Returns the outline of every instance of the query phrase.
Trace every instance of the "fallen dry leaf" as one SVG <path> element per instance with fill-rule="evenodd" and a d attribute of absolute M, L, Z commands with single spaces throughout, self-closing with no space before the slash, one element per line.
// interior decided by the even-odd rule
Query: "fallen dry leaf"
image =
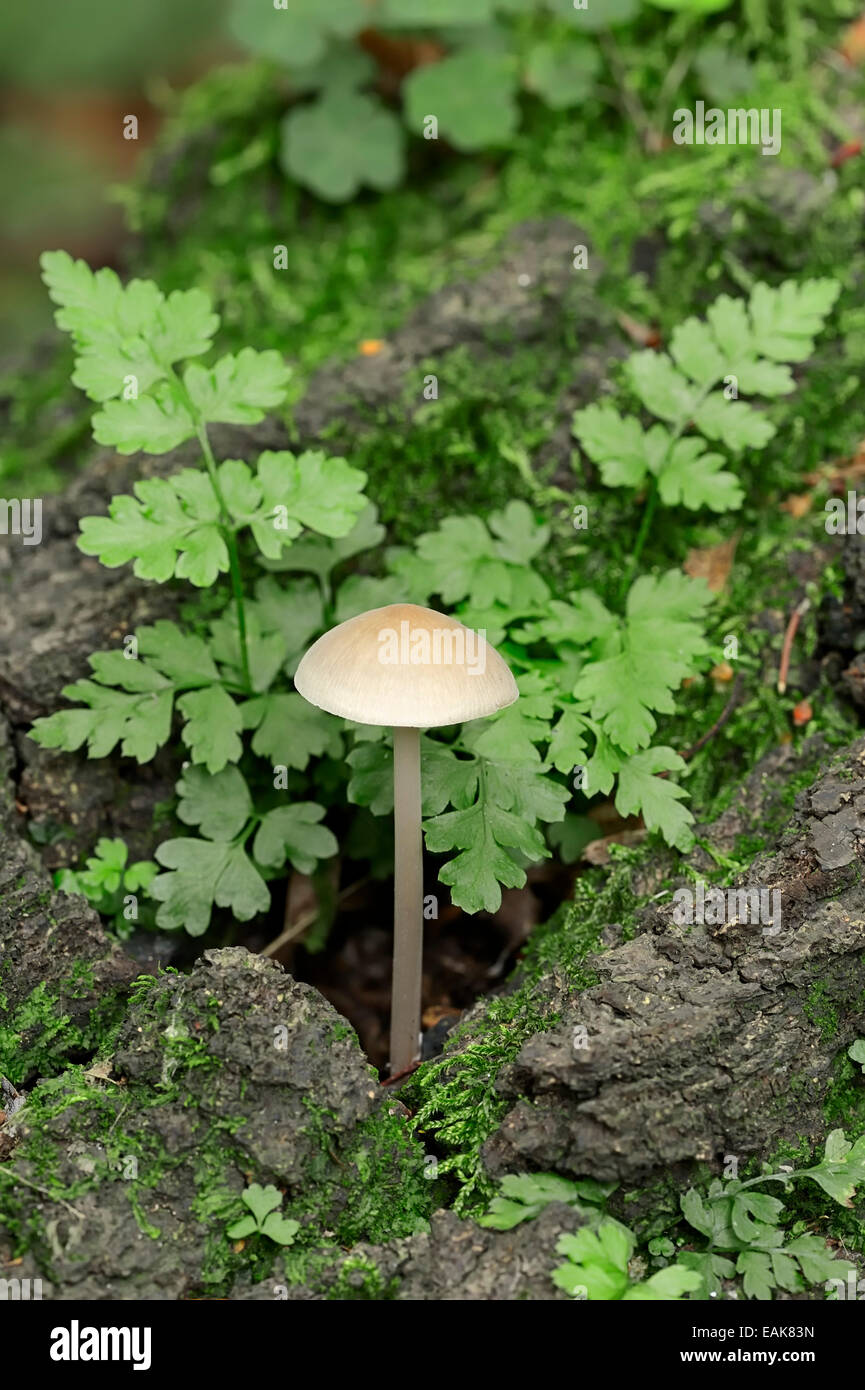
<path fill-rule="evenodd" d="M 863 142 L 859 139 L 852 139 L 835 148 L 831 155 L 830 162 L 832 168 L 839 168 L 851 158 L 853 158 L 861 154 L 863 147 Z"/>
<path fill-rule="evenodd" d="M 437 1004 L 432 1004 L 423 1011 L 422 1020 L 422 1025 L 424 1029 L 430 1029 L 436 1026 L 443 1018 L 451 1018 L 455 1016 L 455 1010 L 453 1005 Z"/>
<path fill-rule="evenodd" d="M 865 58 L 865 13 L 860 18 L 849 25 L 844 34 L 840 46 L 840 51 L 850 64 L 861 64 Z"/>
<path fill-rule="evenodd" d="M 813 717 L 813 711 L 811 705 L 806 699 L 798 703 L 794 708 L 792 712 L 792 718 L 795 726 L 800 727 L 810 722 Z"/>
<path fill-rule="evenodd" d="M 781 510 L 785 511 L 795 519 L 800 519 L 809 513 L 813 506 L 813 494 L 807 493 L 788 496 L 781 504 Z"/>
<path fill-rule="evenodd" d="M 610 846 L 614 844 L 629 846 L 634 846 L 643 842 L 648 834 L 646 828 L 622 831 L 591 842 L 585 847 L 582 853 L 582 859 L 594 866 L 602 866 L 610 863 Z"/>
<path fill-rule="evenodd" d="M 860 482 L 865 475 L 865 440 L 862 440 L 852 456 L 831 460 L 824 464 L 814 472 L 804 475 L 804 481 L 813 488 L 827 482 L 834 492 L 840 494 L 850 486 Z"/>
<path fill-rule="evenodd" d="M 95 1064 L 86 1070 L 84 1074 L 89 1077 L 96 1080 L 110 1080 L 111 1076 L 113 1061 L 113 1057 Z"/>
<path fill-rule="evenodd" d="M 589 818 L 597 822 L 608 836 L 620 830 L 638 828 L 642 825 L 641 818 L 632 816 L 624 817 L 616 810 L 613 798 L 609 798 L 590 808 L 587 814 Z"/>
<path fill-rule="evenodd" d="M 428 39 L 396 38 L 385 34 L 376 29 L 370 28 L 361 31 L 359 39 L 360 46 L 375 59 L 383 76 L 391 78 L 396 83 L 417 67 L 440 60 L 448 54 L 445 46 Z"/>
<path fill-rule="evenodd" d="M 725 587 L 731 571 L 736 549 L 741 532 L 737 532 L 728 540 L 709 547 L 691 549 L 683 565 L 684 572 L 691 577 L 704 579 L 712 592 L 721 592 Z"/>
<path fill-rule="evenodd" d="M 658 330 L 647 325 L 643 324 L 624 313 L 617 313 L 617 321 L 630 340 L 639 346 L 654 348 L 660 346 L 662 340 Z"/>

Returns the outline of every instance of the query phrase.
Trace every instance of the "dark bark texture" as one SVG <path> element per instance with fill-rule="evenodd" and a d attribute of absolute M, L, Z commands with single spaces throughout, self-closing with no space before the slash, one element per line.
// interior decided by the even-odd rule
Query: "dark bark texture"
<path fill-rule="evenodd" d="M 822 1108 L 837 1053 L 862 1033 L 865 1018 L 865 890 L 865 741 L 859 741 L 800 797 L 776 853 L 758 856 L 739 886 L 780 892 L 781 929 L 773 936 L 761 925 L 730 918 L 716 925 L 676 925 L 671 904 L 655 910 L 648 931 L 590 961 L 601 982 L 569 1002 L 557 1027 L 528 1041 L 498 1085 L 514 1105 L 486 1149 L 487 1165 L 496 1173 L 531 1167 L 638 1183 L 700 1158 L 716 1165 L 724 1154 L 770 1153 L 782 1139 L 816 1138 L 824 1128 Z"/>

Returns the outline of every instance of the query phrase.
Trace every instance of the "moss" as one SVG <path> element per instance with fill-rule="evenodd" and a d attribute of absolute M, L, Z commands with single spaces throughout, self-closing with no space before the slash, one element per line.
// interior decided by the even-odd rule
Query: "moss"
<path fill-rule="evenodd" d="M 526 1039 L 553 1025 L 556 1015 L 527 992 L 519 991 L 512 995 L 490 1000 L 482 1013 L 456 1028 L 441 1059 L 423 1066 L 406 1088 L 409 1101 L 419 1106 L 414 1120 L 417 1133 L 425 1136 L 446 1155 L 439 1166 L 441 1174 L 453 1175 L 456 1183 L 454 1207 L 462 1215 L 483 1205 L 493 1194 L 493 1186 L 481 1166 L 481 1147 L 497 1127 L 507 1109 L 507 1103 L 495 1094 L 495 1079 L 502 1066 L 514 1060 Z"/>
<path fill-rule="evenodd" d="M 302 1287 L 328 1300 L 355 1301 L 386 1301 L 393 1298 L 397 1285 L 397 1279 L 387 1278 L 370 1256 L 358 1253 L 348 1254 L 335 1241 L 312 1249 L 298 1249 L 293 1246 L 282 1254 L 281 1263 L 284 1279 L 289 1286 Z M 274 1277 L 278 1279 L 278 1270 L 274 1269 Z"/>
<path fill-rule="evenodd" d="M 737 769 L 745 776 L 763 756 L 790 739 L 788 703 L 778 700 L 775 690 L 766 684 L 752 685 L 759 677 L 745 669 L 752 691 L 711 744 L 694 759 L 687 782 L 696 815 L 703 821 L 713 821 L 731 805 L 741 788 L 731 769 Z M 759 818 L 737 840 L 726 864 L 728 879 L 748 868 L 756 854 L 773 847 L 789 820 L 800 792 L 812 786 L 819 774 L 831 764 L 832 751 L 848 744 L 861 733 L 854 711 L 839 704 L 834 690 L 825 683 L 809 697 L 816 715 L 805 731 L 794 734 L 793 743 L 800 761 L 797 770 L 781 769 L 761 795 Z M 684 745 L 696 738 L 720 716 L 729 693 L 711 695 L 699 714 L 692 701 L 706 699 L 705 682 L 699 682 L 684 696 L 681 718 L 676 719 L 677 741 Z M 752 605 L 754 609 L 765 601 L 759 597 L 772 589 L 771 575 L 753 576 Z M 744 650 L 747 663 L 751 644 L 759 645 L 766 636 L 755 629 Z M 809 753 L 806 741 L 817 734 L 821 735 Z M 778 559 L 785 564 L 789 552 L 781 550 Z"/>
<path fill-rule="evenodd" d="M 493 1196 L 494 1186 L 482 1167 L 482 1146 L 500 1123 L 509 1105 L 496 1092 L 496 1078 L 503 1067 L 514 1060 L 527 1039 L 554 1026 L 559 1019 L 550 985 L 576 993 L 596 983 L 596 977 L 586 966 L 586 956 L 598 946 L 603 927 L 615 921 L 632 930 L 639 900 L 632 890 L 633 867 L 646 851 L 619 850 L 613 871 L 605 877 L 597 872 L 578 879 L 574 898 L 530 938 L 515 986 L 507 993 L 487 1000 L 451 1034 L 442 1057 L 422 1066 L 400 1093 L 416 1110 L 413 1128 L 444 1154 L 438 1170 L 455 1184 L 454 1207 L 462 1216 L 478 1210 Z"/>
<path fill-rule="evenodd" d="M 16 1169 L 30 1163 L 40 1174 L 41 1191 L 55 1202 L 73 1204 L 77 1195 L 119 1183 L 138 1227 L 144 1236 L 155 1241 L 163 1239 L 164 1229 L 148 1215 L 152 1191 L 163 1183 L 171 1184 L 171 1173 L 182 1169 L 183 1156 L 169 1154 L 159 1143 L 155 1129 L 147 1132 L 145 1126 L 125 1130 L 120 1123 L 124 1113 L 124 1105 L 107 1111 L 101 1124 L 95 1124 L 92 1109 L 82 1127 L 88 1155 L 97 1155 L 90 1172 L 73 1182 L 61 1182 L 56 1175 L 56 1153 L 48 1146 L 26 1144 L 16 1151 L 16 1168 L 6 1171 L 7 1183 L 0 1182 L 0 1223 L 6 1224 L 15 1206 Z M 228 1143 L 220 1125 L 203 1125 L 197 1141 L 195 1165 L 196 1194 L 192 1210 L 205 1227 L 199 1285 L 212 1291 L 226 1291 L 240 1270 L 254 1271 L 256 1277 L 265 1277 L 272 1266 L 275 1249 L 270 1241 L 260 1240 L 236 1246 L 226 1236 L 226 1223 L 238 1215 L 238 1198 L 226 1186 L 234 1174 L 234 1185 L 245 1157 Z M 38 1216 L 31 1214 L 26 1225 L 19 1222 L 16 1254 L 35 1246 L 50 1276 L 51 1244 Z M 167 1102 L 160 1097 L 154 1108 L 158 1109 Z"/>
<path fill-rule="evenodd" d="M 369 474 L 368 490 L 394 538 L 405 542 L 440 524 L 443 504 L 448 510 L 485 512 L 506 505 L 514 496 L 531 501 L 545 482 L 543 469 L 534 478 L 528 465 L 523 473 L 512 460 L 515 448 L 528 460 L 549 436 L 556 422 L 556 403 L 571 379 L 573 369 L 568 355 L 551 354 L 548 345 L 524 347 L 507 343 L 485 348 L 461 346 L 412 370 L 401 399 L 377 416 L 360 417 L 352 447 L 352 462 Z M 438 400 L 423 402 L 422 384 L 429 373 L 437 377 Z M 561 537 L 571 545 L 573 535 Z"/>
<path fill-rule="evenodd" d="M 839 1024 L 838 1009 L 829 994 L 827 982 L 817 979 L 812 985 L 804 1005 L 804 1011 L 810 1022 L 819 1029 L 821 1036 L 824 1040 L 830 1039 L 837 1033 Z"/>
<path fill-rule="evenodd" d="M 833 1078 L 825 1099 L 824 1110 L 827 1124 L 833 1127 L 841 1127 L 851 1134 L 858 1135 L 865 1132 L 865 1078 L 861 1065 L 853 1062 L 844 1048 L 836 1057 L 833 1067 Z"/>
<path fill-rule="evenodd" d="M 94 971 L 92 964 L 86 961 L 76 960 L 73 964 L 69 974 L 69 982 L 65 989 L 70 998 L 79 998 L 84 997 L 93 991 L 96 986 Z"/>
<path fill-rule="evenodd" d="M 393 1291 L 375 1263 L 369 1258 L 349 1256 L 343 1262 L 328 1294 L 328 1298 L 338 1300 L 386 1300 Z"/>
<path fill-rule="evenodd" d="M 235 1135 L 245 1122 L 242 1115 L 226 1119 L 202 1115 L 196 1104 L 197 1090 L 187 1082 L 204 1067 L 215 1072 L 221 1064 L 208 1050 L 208 1041 L 218 1026 L 216 996 L 206 1001 L 201 1032 L 194 1031 L 175 1004 L 171 990 L 159 989 L 157 980 L 142 978 L 132 987 L 139 1029 L 158 1038 L 163 1060 L 157 1084 L 128 1078 L 123 1086 L 104 1081 L 98 1067 L 68 1066 L 61 1075 L 40 1081 L 28 1095 L 14 1164 L 0 1165 L 0 1225 L 10 1235 L 17 1255 L 32 1247 L 51 1278 L 51 1239 L 30 1193 L 73 1207 L 77 1198 L 118 1184 L 144 1237 L 163 1239 L 162 1223 L 154 1213 L 153 1193 L 179 1191 L 193 1182 L 192 1216 L 203 1225 L 200 1285 L 212 1293 L 226 1292 L 240 1272 L 255 1283 L 272 1273 L 280 1248 L 263 1236 L 231 1242 L 225 1230 L 239 1212 L 239 1195 L 244 1181 L 269 1179 L 250 1172 L 250 1155 L 239 1147 Z M 331 1116 L 308 1097 L 308 1133 L 318 1144 L 301 1182 L 287 1194 L 283 1211 L 302 1223 L 293 1257 L 297 1268 L 308 1268 L 326 1232 L 338 1252 L 360 1241 L 382 1242 L 422 1230 L 446 1192 L 419 1143 L 410 1135 L 403 1106 L 395 1099 L 356 1128 L 349 1143 L 336 1150 Z M 344 1279 L 348 1297 L 370 1297 L 374 1284 L 371 1271 L 346 1270 Z M 174 1145 L 162 1138 L 177 1131 L 179 1106 L 185 1114 L 184 1130 L 195 1141 Z M 51 1047 L 44 1023 L 51 1001 L 33 1002 L 44 1047 Z M 65 1019 L 49 1015 L 57 1030 L 69 1031 Z M 351 1031 L 335 1025 L 341 1038 Z"/>
<path fill-rule="evenodd" d="M 142 1235 L 158 1241 L 163 1231 L 146 1213 L 149 1194 L 187 1164 L 187 1154 L 168 1152 L 159 1134 L 158 1113 L 178 1099 L 176 1086 L 169 1082 L 160 1089 L 136 1084 L 103 1087 L 81 1066 L 68 1069 L 62 1076 L 40 1083 L 28 1096 L 24 1118 L 28 1129 L 15 1151 L 15 1165 L 0 1166 L 0 1225 L 12 1234 L 17 1255 L 34 1246 L 51 1278 L 51 1244 L 38 1213 L 23 1204 L 21 1197 L 35 1178 L 40 1192 L 54 1202 L 73 1205 L 80 1195 L 119 1183 Z M 259 1268 L 261 1250 L 236 1251 L 225 1234 L 225 1221 L 237 1213 L 238 1176 L 249 1160 L 231 1141 L 236 1123 L 202 1120 L 196 1123 L 194 1214 L 207 1226 L 201 1272 L 202 1286 L 225 1285 L 242 1268 Z M 61 1176 L 61 1157 L 75 1139 L 80 1144 L 75 1177 Z"/>
<path fill-rule="evenodd" d="M 30 360 L 0 374 L 0 415 L 4 421 L 3 442 L 0 448 L 0 476 L 4 496 L 41 496 L 61 486 L 67 473 L 82 462 L 89 444 L 91 407 L 71 384 L 72 352 L 65 344 L 50 355 L 40 351 L 36 370 Z"/>
<path fill-rule="evenodd" d="M 93 1055 L 100 1051 L 119 1025 L 123 1010 L 123 996 L 120 990 L 107 990 L 85 1016 L 73 1022 L 64 1000 L 43 981 L 12 1013 L 0 1027 L 0 1070 L 14 1085 L 20 1085 L 34 1075 L 52 1076 L 65 1066 L 69 1057 L 80 1053 Z M 87 997 L 95 986 L 90 967 L 82 966 L 78 973 L 72 971 L 70 987 L 65 992 L 65 1000 Z"/>
<path fill-rule="evenodd" d="M 129 1082 L 123 1086 L 103 1083 L 96 1065 L 67 1067 L 59 1075 L 40 1081 L 28 1094 L 22 1117 L 26 1128 L 15 1150 L 15 1164 L 0 1166 L 0 1224 L 13 1232 L 17 1254 L 34 1245 L 50 1277 L 51 1246 L 38 1215 L 28 1210 L 25 1218 L 21 1195 L 35 1178 L 42 1193 L 57 1202 L 71 1204 L 83 1194 L 119 1181 L 141 1232 L 155 1241 L 162 1233 L 146 1214 L 147 1195 L 187 1160 L 183 1153 L 169 1153 L 160 1134 L 157 1113 L 181 1099 L 180 1084 L 185 1073 L 201 1064 L 206 1053 L 203 1040 L 189 1038 L 181 1027 L 172 1033 L 170 1012 L 162 1008 L 163 998 L 151 977 L 143 977 L 131 988 L 136 1000 L 152 1004 L 152 1015 L 168 1023 L 162 1032 L 166 1063 L 158 1086 Z M 110 1027 L 93 1028 L 90 1032 L 70 1028 L 68 1019 L 57 1012 L 57 1002 L 41 987 L 10 1022 L 13 1029 L 35 1019 L 41 1032 L 38 1046 L 18 1060 L 20 1068 L 45 1072 L 40 1057 L 56 1065 L 55 1033 L 63 1038 L 65 1052 L 78 1049 L 107 1058 L 122 1020 L 118 1003 Z M 197 1133 L 195 1156 L 199 1210 L 206 1211 L 212 1190 L 222 1190 L 231 1172 L 237 1172 L 243 1159 L 230 1137 L 238 1122 L 196 1120 L 192 1124 Z M 214 1254 L 214 1241 L 208 1235 L 202 1279 L 208 1282 L 211 1266 L 223 1267 Z M 69 1160 L 69 1146 L 77 1140 L 78 1158 Z M 87 970 L 78 971 L 79 982 L 87 981 Z M 224 1243 L 221 1231 L 215 1244 Z"/>
<path fill-rule="evenodd" d="M 304 1102 L 312 1117 L 307 1133 L 318 1134 L 321 1148 L 320 1161 L 313 1160 L 304 1187 L 292 1200 L 285 1213 L 315 1231 L 330 1228 L 338 1245 L 347 1246 L 365 1240 L 378 1243 L 425 1229 L 428 1218 L 445 1194 L 441 1183 L 436 1180 L 436 1167 L 428 1165 L 422 1145 L 410 1134 L 403 1109 L 397 1100 L 358 1126 L 356 1143 L 338 1155 L 334 1154 L 324 1115 L 309 1097 Z M 335 1189 L 329 1178 L 335 1161 L 343 1176 Z"/>
<path fill-rule="evenodd" d="M 360 1126 L 358 1146 L 348 1153 L 348 1162 L 356 1169 L 344 1186 L 348 1204 L 336 1227 L 341 1244 L 352 1244 L 361 1239 L 377 1243 L 397 1237 L 410 1235 L 426 1228 L 430 1215 L 444 1200 L 447 1190 L 437 1176 L 438 1165 L 410 1132 L 401 1106 L 396 1102 Z"/>

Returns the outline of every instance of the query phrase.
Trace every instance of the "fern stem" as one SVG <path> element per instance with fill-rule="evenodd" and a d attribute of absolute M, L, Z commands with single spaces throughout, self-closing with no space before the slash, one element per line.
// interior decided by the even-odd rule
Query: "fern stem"
<path fill-rule="evenodd" d="M 630 586 L 630 582 L 638 564 L 649 533 L 659 497 L 658 491 L 657 478 L 653 477 L 644 505 L 640 527 L 622 583 L 621 597 L 623 601 Z"/>
<path fill-rule="evenodd" d="M 230 522 L 230 518 L 219 483 L 214 459 L 204 424 L 196 422 L 196 430 L 212 486 L 223 518 L 222 531 L 228 552 L 230 577 L 237 617 L 239 645 L 243 683 L 247 692 L 253 693 L 248 650 L 247 630 L 242 577 L 236 536 Z"/>
<path fill-rule="evenodd" d="M 794 1170 L 789 1173 L 769 1174 L 762 1174 L 754 1178 L 740 1183 L 739 1191 L 744 1190 L 761 1182 L 775 1181 L 785 1183 L 796 1177 L 801 1176 L 810 1170 Z"/>
<path fill-rule="evenodd" d="M 208 436 L 206 425 L 190 396 L 183 381 L 177 374 L 173 373 L 174 380 L 195 425 L 195 430 L 221 516 L 220 528 L 228 551 L 230 579 L 237 617 L 239 647 L 243 685 L 246 693 L 253 693 L 249 660 L 247 630 L 242 578 L 238 546 L 229 511 L 225 501 L 219 481 L 217 467 Z"/>
<path fill-rule="evenodd" d="M 647 539 L 659 498 L 657 478 L 662 466 L 671 456 L 675 446 L 683 434 L 693 416 L 708 396 L 716 383 L 712 381 L 700 388 L 685 412 L 681 416 L 670 434 L 670 438 L 662 460 L 653 478 L 647 495 L 640 527 L 627 569 L 624 577 L 620 597 L 624 601 Z"/>

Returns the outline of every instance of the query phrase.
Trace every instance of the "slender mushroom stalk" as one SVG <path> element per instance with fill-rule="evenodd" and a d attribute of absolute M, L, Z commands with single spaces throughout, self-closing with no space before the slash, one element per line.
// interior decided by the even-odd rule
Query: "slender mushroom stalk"
<path fill-rule="evenodd" d="M 423 939 L 423 889 L 420 764 L 420 737 L 418 728 L 398 727 L 394 729 L 394 827 L 395 849 L 394 926 L 390 1045 L 390 1069 L 393 1077 L 412 1067 L 418 1055 L 420 1035 Z"/>
<path fill-rule="evenodd" d="M 466 628 L 455 619 L 412 604 L 395 604 L 356 616 L 324 634 L 305 654 L 294 677 L 297 691 L 313 705 L 357 723 L 393 727 L 394 760 L 395 893 L 390 1072 L 392 1078 L 410 1070 L 420 1055 L 423 927 L 422 824 L 419 730 L 460 723 L 492 714 L 514 702 L 519 695 L 512 673 L 500 655 L 486 643 L 485 635 Z"/>

